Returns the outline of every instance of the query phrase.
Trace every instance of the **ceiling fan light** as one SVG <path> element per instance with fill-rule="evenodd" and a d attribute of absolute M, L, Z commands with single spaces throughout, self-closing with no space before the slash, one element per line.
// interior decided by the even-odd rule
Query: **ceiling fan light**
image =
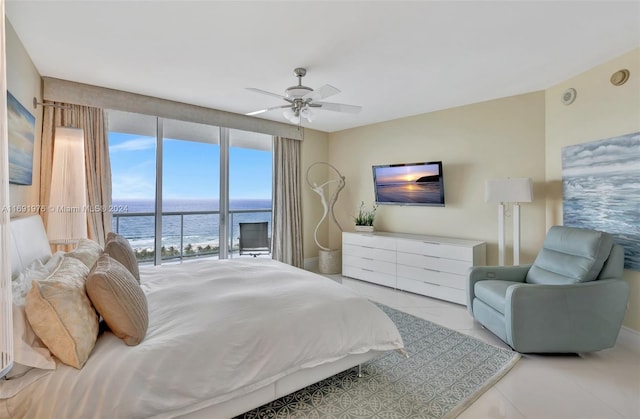
<path fill-rule="evenodd" d="M 304 107 L 300 112 L 300 116 L 305 118 L 308 122 L 312 122 L 315 118 L 316 114 L 312 112 L 311 108 L 307 107 Z"/>
<path fill-rule="evenodd" d="M 298 123 L 300 119 L 299 115 L 296 115 L 296 114 L 292 108 L 286 108 L 283 112 L 283 116 L 288 120 L 293 123 Z"/>

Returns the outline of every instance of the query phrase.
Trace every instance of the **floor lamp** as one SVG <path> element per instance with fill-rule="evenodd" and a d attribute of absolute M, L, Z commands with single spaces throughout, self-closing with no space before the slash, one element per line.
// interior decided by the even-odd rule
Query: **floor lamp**
<path fill-rule="evenodd" d="M 533 198 L 532 181 L 530 178 L 507 178 L 505 179 L 496 179 L 487 181 L 485 191 L 485 202 L 498 202 L 498 235 L 499 265 L 504 267 L 505 261 L 505 231 L 504 227 L 505 209 L 505 203 L 513 203 L 513 265 L 519 265 L 520 241 L 520 202 L 531 202 Z"/>
<path fill-rule="evenodd" d="M 86 181 L 84 155 L 84 132 L 81 128 L 59 127 L 55 127 L 55 135 L 51 182 L 49 206 L 50 210 L 47 221 L 47 235 L 51 244 L 69 244 L 76 243 L 81 238 L 87 238 L 86 199 Z"/>

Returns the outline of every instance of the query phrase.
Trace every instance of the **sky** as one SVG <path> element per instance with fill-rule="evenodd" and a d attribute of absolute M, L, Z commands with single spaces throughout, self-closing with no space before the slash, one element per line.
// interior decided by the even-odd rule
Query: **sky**
<path fill-rule="evenodd" d="M 439 173 L 437 164 L 425 165 L 421 163 L 417 163 L 416 165 L 401 165 L 376 168 L 376 183 L 381 184 L 408 182 L 414 182 L 421 177 L 426 176 L 438 175 Z"/>
<path fill-rule="evenodd" d="M 163 199 L 217 199 L 219 195 L 219 158 L 220 154 L 218 145 L 190 141 L 165 139 L 163 143 Z M 155 138 L 131 134 L 109 132 L 109 139 L 112 179 L 112 195 L 114 200 L 131 199 L 155 199 Z M 230 199 L 270 199 L 272 184 L 272 152 L 233 147 L 230 150 L 229 177 Z"/>

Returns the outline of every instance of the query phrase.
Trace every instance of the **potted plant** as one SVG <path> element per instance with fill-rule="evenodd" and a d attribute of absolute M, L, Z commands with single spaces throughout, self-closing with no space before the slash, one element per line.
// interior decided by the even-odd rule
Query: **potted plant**
<path fill-rule="evenodd" d="M 373 205 L 371 210 L 364 209 L 364 201 L 362 201 L 359 209 L 358 216 L 354 217 L 355 221 L 355 231 L 364 232 L 373 232 L 374 230 L 373 224 L 375 219 L 376 212 L 377 206 Z"/>

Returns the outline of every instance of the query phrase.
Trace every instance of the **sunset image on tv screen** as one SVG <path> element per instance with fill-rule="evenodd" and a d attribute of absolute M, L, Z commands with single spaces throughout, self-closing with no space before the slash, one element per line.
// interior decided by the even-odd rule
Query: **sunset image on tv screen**
<path fill-rule="evenodd" d="M 376 202 L 381 203 L 430 204 L 437 205 L 443 204 L 443 198 L 440 168 L 439 164 L 409 164 L 405 165 L 400 165 L 382 166 L 374 167 L 376 193 L 377 197 Z"/>

